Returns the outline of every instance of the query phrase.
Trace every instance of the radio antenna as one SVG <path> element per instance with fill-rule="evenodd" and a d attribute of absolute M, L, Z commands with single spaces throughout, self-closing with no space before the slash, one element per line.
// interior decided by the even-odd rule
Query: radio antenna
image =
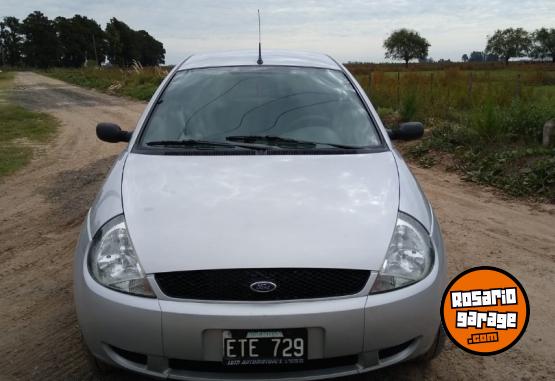
<path fill-rule="evenodd" d="M 258 8 L 258 21 L 259 31 L 259 35 L 258 58 L 257 63 L 258 65 L 262 65 L 263 63 L 261 52 L 261 27 L 260 16 L 260 12 Z"/>

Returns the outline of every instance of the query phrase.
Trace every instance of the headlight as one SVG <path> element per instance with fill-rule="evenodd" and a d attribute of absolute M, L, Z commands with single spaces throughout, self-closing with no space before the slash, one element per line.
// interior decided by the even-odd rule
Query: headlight
<path fill-rule="evenodd" d="M 91 275 L 97 282 L 109 288 L 126 293 L 150 297 L 155 297 L 141 266 L 130 239 L 123 215 L 120 215 L 107 222 L 96 234 L 91 245 L 88 257 L 88 268 Z"/>
<path fill-rule="evenodd" d="M 417 282 L 427 276 L 433 267 L 434 258 L 434 254 L 430 238 L 428 234 L 418 221 L 411 217 L 405 214 L 400 212 L 396 224 L 392 238 L 388 248 L 385 260 L 370 293 L 377 293 L 396 289 L 410 285 Z"/>

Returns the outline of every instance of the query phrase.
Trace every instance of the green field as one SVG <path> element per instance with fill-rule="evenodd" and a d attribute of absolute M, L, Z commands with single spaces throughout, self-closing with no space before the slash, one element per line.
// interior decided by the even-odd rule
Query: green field
<path fill-rule="evenodd" d="M 0 178 L 16 171 L 25 165 L 32 159 L 33 153 L 33 145 L 47 141 L 54 133 L 58 125 L 58 121 L 48 114 L 33 112 L 19 106 L 10 103 L 7 95 L 12 85 L 13 73 L 7 72 L 0 72 Z"/>
<path fill-rule="evenodd" d="M 143 68 L 139 67 L 132 69 L 108 68 L 94 68 L 71 69 L 63 68 L 50 69 L 42 73 L 52 77 L 81 86 L 96 89 L 111 94 L 125 96 L 139 100 L 149 100 L 161 82 L 168 73 L 167 69 L 156 67 Z"/>
<path fill-rule="evenodd" d="M 555 65 L 551 63 L 512 63 L 507 66 L 501 63 L 478 63 L 452 64 L 413 64 L 406 68 L 402 65 L 390 64 L 346 64 L 347 68 L 353 73 L 372 101 L 386 125 L 393 129 L 402 121 L 423 121 L 426 128 L 426 137 L 415 144 L 399 144 L 400 148 L 413 160 L 420 165 L 428 167 L 439 163 L 459 172 L 467 180 L 494 186 L 513 196 L 524 196 L 555 203 L 555 151 L 553 147 L 544 148 L 540 145 L 543 126 L 547 120 L 555 118 Z M 127 96 L 141 100 L 148 100 L 167 73 L 167 68 L 136 68 L 127 69 L 113 68 L 51 69 L 46 74 L 68 82 L 114 94 Z"/>

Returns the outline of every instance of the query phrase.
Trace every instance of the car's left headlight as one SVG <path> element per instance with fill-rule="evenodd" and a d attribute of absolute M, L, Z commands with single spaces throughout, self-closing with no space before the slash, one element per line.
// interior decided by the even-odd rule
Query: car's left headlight
<path fill-rule="evenodd" d="M 401 288 L 416 283 L 428 275 L 433 267 L 434 259 L 434 252 L 430 237 L 427 232 L 421 224 L 413 218 L 406 214 L 399 212 L 393 235 L 388 248 L 384 263 L 372 288 L 371 293 L 378 293 Z"/>
<path fill-rule="evenodd" d="M 88 257 L 88 268 L 91 275 L 97 282 L 107 287 L 121 292 L 148 297 L 155 297 L 146 277 L 132 244 L 123 215 L 119 215 L 106 223 L 94 236 L 90 249 Z"/>

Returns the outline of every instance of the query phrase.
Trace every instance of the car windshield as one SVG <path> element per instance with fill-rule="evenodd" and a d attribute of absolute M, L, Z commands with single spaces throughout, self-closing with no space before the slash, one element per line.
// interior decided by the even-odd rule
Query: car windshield
<path fill-rule="evenodd" d="M 269 67 L 229 67 L 196 69 L 177 72 L 158 101 L 140 140 L 141 146 L 162 146 L 185 149 L 197 147 L 193 143 L 199 141 L 206 150 L 208 143 L 221 143 L 216 147 L 267 148 L 303 148 L 318 149 L 331 147 L 340 149 L 376 147 L 381 145 L 380 137 L 368 113 L 355 90 L 344 74 L 340 71 L 314 68 L 286 67 Z"/>

